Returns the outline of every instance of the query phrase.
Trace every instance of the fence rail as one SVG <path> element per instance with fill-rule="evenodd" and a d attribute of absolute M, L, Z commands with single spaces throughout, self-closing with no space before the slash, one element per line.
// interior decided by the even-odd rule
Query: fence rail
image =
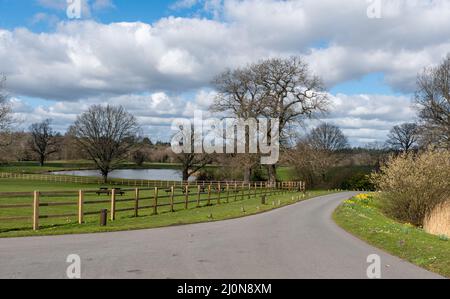
<path fill-rule="evenodd" d="M 169 188 L 172 186 L 176 187 L 190 185 L 199 185 L 206 186 L 209 184 L 235 184 L 233 183 L 241 184 L 242 181 L 229 180 L 225 181 L 173 181 L 150 180 L 118 179 L 113 178 L 109 179 L 107 183 L 104 182 L 102 178 L 78 176 L 45 174 L 30 174 L 14 173 L 0 172 L 0 179 L 11 179 L 35 181 L 40 181 L 56 183 L 66 183 L 89 185 L 122 186 L 147 188 L 154 187 L 165 188 L 163 187 Z M 285 188 L 286 186 L 295 182 L 283 182 Z M 258 181 L 257 184 L 267 184 L 267 181 Z"/>
<path fill-rule="evenodd" d="M 178 185 L 174 184 L 168 187 L 140 187 L 124 189 L 120 188 L 94 190 L 29 192 L 12 192 L 0 193 L 0 224 L 16 221 L 31 221 L 34 231 L 40 230 L 40 219 L 51 219 L 76 217 L 79 225 L 83 225 L 85 216 L 100 215 L 100 210 L 86 211 L 89 206 L 102 204 L 110 206 L 108 211 L 111 221 L 115 221 L 117 213 L 133 211 L 133 216 L 138 218 L 140 210 L 149 210 L 156 216 L 161 208 L 167 207 L 170 212 L 175 212 L 175 208 L 181 206 L 186 210 L 194 205 L 198 209 L 203 203 L 207 205 L 227 203 L 259 196 L 268 196 L 290 192 L 306 192 L 306 184 L 302 182 L 279 182 L 275 183 L 261 182 L 246 183 L 242 182 L 204 182 L 196 184 L 188 183 Z M 25 208 L 31 209 L 29 216 L 7 214 L 3 217 L 1 212 L 5 210 L 19 210 Z M 42 209 L 47 207 L 70 208 L 53 213 L 43 213 Z M 22 199 L 26 202 L 14 203 L 2 203 L 6 199 L 18 199 Z M 102 196 L 109 196 L 106 198 L 97 199 Z M 117 205 L 130 204 L 119 207 Z"/>

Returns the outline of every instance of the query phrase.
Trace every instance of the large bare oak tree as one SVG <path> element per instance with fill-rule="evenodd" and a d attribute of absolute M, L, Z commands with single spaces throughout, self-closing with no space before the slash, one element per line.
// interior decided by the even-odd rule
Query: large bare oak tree
<path fill-rule="evenodd" d="M 92 160 L 102 175 L 106 184 L 109 173 L 115 169 L 126 157 L 138 138 L 140 129 L 135 117 L 129 113 L 121 106 L 110 106 L 95 105 L 90 107 L 88 111 L 79 116 L 70 131 L 76 138 L 77 142 L 80 147 Z"/>
<path fill-rule="evenodd" d="M 425 69 L 419 76 L 417 81 L 418 87 L 415 96 L 415 100 L 418 105 L 419 111 L 419 116 L 422 122 L 422 126 L 421 131 L 423 139 L 426 143 L 430 143 L 440 147 L 450 148 L 450 53 L 439 66 Z"/>
<path fill-rule="evenodd" d="M 416 148 L 417 148 L 417 143 L 419 138 L 418 131 L 418 125 L 414 123 L 405 123 L 398 126 L 393 127 L 390 132 L 388 136 L 387 145 L 394 150 L 403 152 L 408 153 Z"/>
<path fill-rule="evenodd" d="M 308 66 L 301 58 L 295 57 L 288 58 L 276 58 L 264 60 L 233 71 L 229 70 L 218 76 L 213 82 L 218 94 L 215 102 L 211 109 L 220 112 L 227 112 L 232 116 L 246 119 L 252 117 L 278 118 L 280 122 L 278 133 L 281 139 L 281 145 L 285 144 L 288 137 L 290 125 L 296 124 L 314 116 L 317 112 L 325 112 L 329 102 L 324 86 L 320 78 L 312 74 Z M 276 165 L 269 165 L 269 180 L 276 181 Z"/>
<path fill-rule="evenodd" d="M 40 166 L 42 167 L 49 156 L 56 153 L 60 150 L 60 142 L 51 126 L 51 120 L 47 119 L 40 123 L 35 123 L 30 126 L 30 138 L 29 143 L 31 151 L 35 153 L 38 157 Z"/>

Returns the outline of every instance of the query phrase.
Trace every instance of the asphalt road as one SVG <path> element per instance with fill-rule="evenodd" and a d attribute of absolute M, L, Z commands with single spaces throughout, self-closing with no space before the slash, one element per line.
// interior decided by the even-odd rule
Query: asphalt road
<path fill-rule="evenodd" d="M 263 214 L 227 221 L 139 231 L 70 236 L 0 239 L 0 278 L 66 278 L 67 256 L 71 254 L 78 254 L 81 258 L 82 278 L 190 278 L 208 279 L 221 278 L 225 279 L 272 278 L 366 278 L 367 257 L 372 254 L 377 254 L 381 257 L 382 267 L 382 278 L 441 278 L 433 274 L 372 247 L 345 232 L 334 224 L 330 216 L 340 202 L 351 197 L 353 193 L 342 193 L 317 198 Z"/>

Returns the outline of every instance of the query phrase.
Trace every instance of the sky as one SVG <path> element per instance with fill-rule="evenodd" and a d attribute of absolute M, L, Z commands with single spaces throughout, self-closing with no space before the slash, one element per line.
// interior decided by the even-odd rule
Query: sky
<path fill-rule="evenodd" d="M 77 116 L 93 104 L 106 103 L 121 105 L 137 116 L 145 133 L 153 140 L 169 140 L 171 120 L 178 117 L 192 117 L 196 109 L 206 110 L 214 99 L 215 93 L 210 84 L 213 77 L 228 68 L 236 68 L 268 58 L 298 56 L 308 63 L 312 72 L 322 78 L 328 90 L 331 101 L 330 113 L 320 120 L 339 125 L 354 145 L 364 145 L 373 142 L 383 142 L 392 127 L 401 123 L 415 121 L 416 115 L 412 100 L 416 85 L 417 74 L 425 68 L 438 64 L 450 51 L 450 1 L 446 0 L 216 0 L 80 0 L 81 8 L 79 19 L 69 18 L 67 0 L 0 0 L 0 70 L 7 78 L 5 87 L 15 114 L 23 130 L 32 123 L 50 118 L 57 130 L 64 132 Z"/>

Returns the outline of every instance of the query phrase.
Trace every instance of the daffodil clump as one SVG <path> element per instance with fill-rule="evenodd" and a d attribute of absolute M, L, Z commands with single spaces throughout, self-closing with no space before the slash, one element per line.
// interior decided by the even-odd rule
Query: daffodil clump
<path fill-rule="evenodd" d="M 373 203 L 374 197 L 372 194 L 359 194 L 351 199 L 344 201 L 344 205 L 351 207 L 355 205 L 358 205 L 362 207 L 371 207 Z"/>

